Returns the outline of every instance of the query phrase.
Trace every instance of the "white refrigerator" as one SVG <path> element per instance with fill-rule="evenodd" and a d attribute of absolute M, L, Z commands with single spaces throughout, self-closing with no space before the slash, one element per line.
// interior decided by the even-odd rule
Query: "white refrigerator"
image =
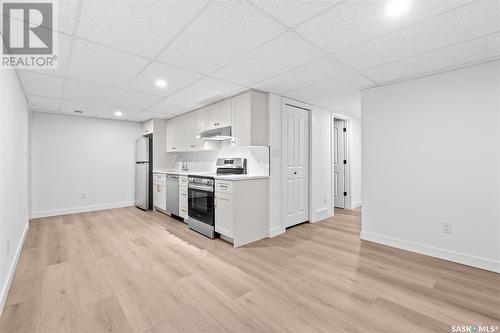
<path fill-rule="evenodd" d="M 150 184 L 151 180 L 150 149 L 150 138 L 143 137 L 136 140 L 136 150 L 135 173 L 135 203 L 138 208 L 145 210 L 151 209 L 150 207 L 152 202 L 151 197 L 152 188 Z"/>

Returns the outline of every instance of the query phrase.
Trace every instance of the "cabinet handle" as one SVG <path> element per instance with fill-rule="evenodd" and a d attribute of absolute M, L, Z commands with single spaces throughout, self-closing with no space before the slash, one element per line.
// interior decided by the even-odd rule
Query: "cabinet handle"
<path fill-rule="evenodd" d="M 190 145 L 191 148 L 194 148 L 196 146 L 194 145 Z"/>

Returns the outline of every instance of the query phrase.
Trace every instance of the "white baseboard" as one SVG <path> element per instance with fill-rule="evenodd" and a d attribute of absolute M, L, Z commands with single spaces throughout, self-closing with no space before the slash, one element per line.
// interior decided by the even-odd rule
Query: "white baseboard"
<path fill-rule="evenodd" d="M 87 212 L 102 210 L 109 209 L 127 207 L 134 206 L 136 202 L 132 201 L 127 202 L 116 203 L 86 206 L 78 207 L 56 210 L 51 210 L 34 212 L 31 214 L 31 218 L 39 218 L 55 216 Z"/>
<path fill-rule="evenodd" d="M 285 229 L 280 226 L 278 227 L 276 227 L 269 230 L 269 238 L 271 238 L 279 235 L 285 233 Z"/>
<path fill-rule="evenodd" d="M 385 236 L 378 234 L 366 232 L 361 232 L 361 239 L 397 248 L 409 251 L 458 263 L 495 272 L 500 273 L 500 262 L 493 260 L 469 255 L 457 252 L 408 241 Z"/>
<path fill-rule="evenodd" d="M 355 202 L 351 205 L 351 209 L 354 209 L 362 206 L 362 201 L 357 201 L 359 202 Z"/>
<path fill-rule="evenodd" d="M 10 287 L 13 280 L 18 261 L 26 238 L 27 233 L 29 229 L 29 223 L 28 220 L 23 233 L 22 238 L 16 252 L 15 256 L 8 273 L 8 277 L 1 291 L 0 297 L 0 316 L 2 315 L 3 311 L 7 298 Z"/>
<path fill-rule="evenodd" d="M 314 212 L 312 217 L 310 218 L 310 222 L 313 223 L 315 223 L 323 220 L 330 217 L 331 215 L 331 211 L 328 207 L 324 207 L 319 209 L 318 209 Z"/>

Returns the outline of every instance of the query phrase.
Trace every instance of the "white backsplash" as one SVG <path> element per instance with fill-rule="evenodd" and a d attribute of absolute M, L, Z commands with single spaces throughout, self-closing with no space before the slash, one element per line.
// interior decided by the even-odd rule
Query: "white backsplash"
<path fill-rule="evenodd" d="M 167 153 L 169 164 L 166 169 L 175 169 L 180 170 L 182 162 L 187 162 L 189 171 L 196 172 L 216 172 L 216 158 L 222 158 L 241 157 L 247 159 L 247 173 L 250 175 L 269 175 L 269 146 L 232 147 L 228 145 L 222 144 L 220 149 L 216 150 L 193 152 L 189 152 Z"/>

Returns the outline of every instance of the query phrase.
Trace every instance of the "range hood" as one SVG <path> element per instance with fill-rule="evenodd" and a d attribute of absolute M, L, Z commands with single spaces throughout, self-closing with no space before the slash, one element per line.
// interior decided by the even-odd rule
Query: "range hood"
<path fill-rule="evenodd" d="M 224 127 L 210 129 L 202 132 L 196 137 L 204 140 L 213 141 L 223 141 L 230 140 L 232 139 L 232 135 L 231 126 L 228 126 Z"/>

